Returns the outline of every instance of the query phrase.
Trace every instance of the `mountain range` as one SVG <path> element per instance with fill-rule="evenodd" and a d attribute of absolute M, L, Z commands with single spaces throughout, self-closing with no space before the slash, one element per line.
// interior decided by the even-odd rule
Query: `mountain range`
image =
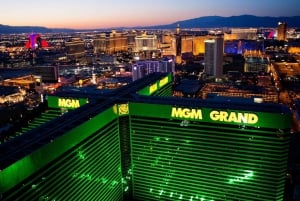
<path fill-rule="evenodd" d="M 114 29 L 174 29 L 179 24 L 181 28 L 221 28 L 226 27 L 230 28 L 239 27 L 250 27 L 254 28 L 271 27 L 277 27 L 278 22 L 286 22 L 289 27 L 300 28 L 300 16 L 286 17 L 262 17 L 250 15 L 240 15 L 238 16 L 223 17 L 219 16 L 207 16 L 179 21 L 170 24 L 153 26 L 135 27 L 116 27 L 108 29 L 102 29 L 84 30 L 63 28 L 57 29 L 38 26 L 14 26 L 4 25 L 0 24 L 0 34 L 8 34 L 29 33 L 33 32 L 38 33 L 53 33 L 64 32 L 87 31 L 102 31 Z"/>
<path fill-rule="evenodd" d="M 218 28 L 227 27 L 231 28 L 235 27 L 250 27 L 254 28 L 269 27 L 276 27 L 278 26 L 278 22 L 283 22 L 287 23 L 288 27 L 293 27 L 300 28 L 300 16 L 286 17 L 262 17 L 250 15 L 242 15 L 238 16 L 223 17 L 219 16 L 208 16 L 202 17 L 180 21 L 167 25 L 162 25 L 165 27 L 176 27 L 177 24 L 179 24 L 181 28 Z"/>

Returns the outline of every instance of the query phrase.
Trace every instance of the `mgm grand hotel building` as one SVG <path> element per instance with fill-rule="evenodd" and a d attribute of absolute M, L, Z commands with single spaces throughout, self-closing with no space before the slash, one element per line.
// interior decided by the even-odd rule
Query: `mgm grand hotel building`
<path fill-rule="evenodd" d="M 23 201 L 44 200 L 54 201 L 77 200 L 121 201 L 264 201 L 284 201 L 285 182 L 292 116 L 288 108 L 283 105 L 267 103 L 229 103 L 172 97 L 172 74 L 155 73 L 109 93 L 100 95 L 56 94 L 48 98 L 49 107 L 53 109 L 61 107 L 67 112 L 32 129 L 0 146 L 0 188 L 1 200 L 19 200 Z M 81 101 L 85 97 L 89 101 Z"/>

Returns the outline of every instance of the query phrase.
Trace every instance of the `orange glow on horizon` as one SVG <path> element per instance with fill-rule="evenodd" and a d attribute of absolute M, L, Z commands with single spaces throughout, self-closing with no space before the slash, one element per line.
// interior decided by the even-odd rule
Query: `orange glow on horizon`
<path fill-rule="evenodd" d="M 79 29 L 99 29 L 123 27 L 129 27 L 150 26 L 155 26 L 174 23 L 173 22 L 172 20 L 168 21 L 166 21 L 166 19 L 162 20 L 158 20 L 144 19 L 136 20 L 134 21 L 126 19 L 122 20 L 112 19 L 114 20 L 101 20 L 97 19 L 97 20 L 86 21 L 82 20 L 82 21 L 78 20 L 72 21 L 66 21 L 52 22 L 48 22 L 44 21 L 43 25 L 37 24 L 29 25 L 32 26 L 41 26 L 49 28 L 58 28 Z M 14 26 L 26 26 L 29 24 L 27 23 L 21 23 L 23 24 L 13 25 Z"/>

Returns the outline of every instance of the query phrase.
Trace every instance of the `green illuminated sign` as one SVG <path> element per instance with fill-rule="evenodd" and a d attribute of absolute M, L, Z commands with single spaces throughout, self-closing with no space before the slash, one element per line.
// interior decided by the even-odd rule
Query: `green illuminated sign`
<path fill-rule="evenodd" d="M 198 120 L 197 119 L 201 120 L 202 118 L 202 110 L 200 109 L 181 108 L 172 107 L 174 108 L 172 108 L 171 117 L 177 118 L 188 119 L 194 119 Z"/>
<path fill-rule="evenodd" d="M 172 74 L 168 74 L 168 75 L 152 84 L 151 85 L 144 88 L 137 92 L 137 93 L 141 95 L 145 95 L 149 96 L 154 93 L 156 92 L 163 87 L 172 81 Z"/>
<path fill-rule="evenodd" d="M 212 111 L 211 111 L 209 116 L 212 121 L 227 122 L 231 123 L 235 123 L 252 124 L 256 124 L 259 120 L 257 115 L 253 113 L 241 112 L 231 112 L 214 110 Z"/>
<path fill-rule="evenodd" d="M 252 113 L 248 113 L 244 112 L 245 113 L 230 111 L 232 112 L 223 111 L 213 110 L 209 113 L 209 117 L 211 121 L 215 121 L 233 123 L 254 124 L 258 122 L 258 117 L 256 114 Z M 178 107 L 172 107 L 171 117 L 176 118 L 188 120 L 202 120 L 202 110 L 200 109 L 180 108 Z"/>
<path fill-rule="evenodd" d="M 80 107 L 88 103 L 88 99 L 82 98 L 76 98 L 78 99 L 72 98 L 61 97 L 53 96 L 48 96 L 48 107 L 51 108 L 60 108 L 71 109 L 75 109 Z"/>
<path fill-rule="evenodd" d="M 276 128 L 281 129 L 290 128 L 291 120 L 291 114 L 272 113 L 260 112 L 248 111 L 230 110 L 207 108 L 198 108 L 178 107 L 174 107 L 170 105 L 149 104 L 137 103 L 133 103 L 132 101 L 129 105 L 130 115 L 135 115 L 149 117 L 157 117 L 170 119 L 177 119 L 185 121 L 197 121 L 213 123 L 229 124 L 238 125 L 260 127 Z"/>

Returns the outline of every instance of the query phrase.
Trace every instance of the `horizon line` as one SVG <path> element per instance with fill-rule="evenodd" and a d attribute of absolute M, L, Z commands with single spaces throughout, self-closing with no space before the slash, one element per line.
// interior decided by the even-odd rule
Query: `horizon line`
<path fill-rule="evenodd" d="M 30 28 L 32 27 L 48 29 L 54 29 L 52 30 L 59 29 L 63 29 L 75 31 L 78 30 L 95 30 L 120 29 L 135 29 L 140 27 L 141 28 L 153 27 L 162 26 L 166 26 L 179 23 L 185 21 L 193 20 L 201 18 L 212 17 L 230 18 L 232 17 L 251 16 L 261 18 L 289 18 L 300 17 L 300 15 L 290 16 L 262 16 L 250 14 L 242 14 L 240 15 L 232 15 L 228 16 L 214 15 L 210 15 L 192 18 L 179 20 L 168 24 L 147 25 L 125 26 L 120 26 L 101 28 L 76 28 L 60 27 L 62 28 L 55 27 L 51 27 L 40 25 L 16 25 L 0 24 L 0 26 L 15 27 L 22 27 L 26 28 L 26 27 Z"/>

